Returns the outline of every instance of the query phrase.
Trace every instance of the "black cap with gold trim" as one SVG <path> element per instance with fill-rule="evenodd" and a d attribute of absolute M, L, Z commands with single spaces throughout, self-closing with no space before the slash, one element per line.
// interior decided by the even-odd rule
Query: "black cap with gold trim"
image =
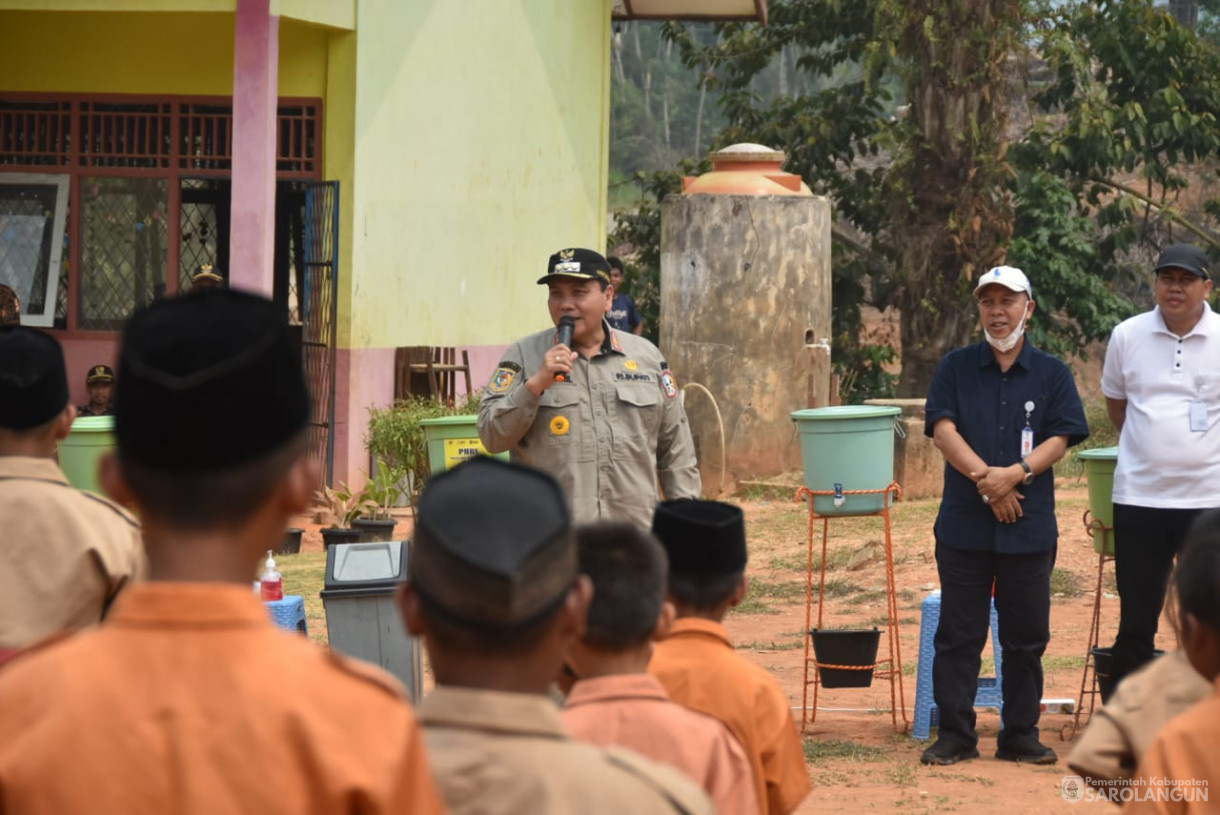
<path fill-rule="evenodd" d="M 99 364 L 92 367 L 86 377 L 86 385 L 114 383 L 114 371 L 108 366 Z"/>
<path fill-rule="evenodd" d="M 192 285 L 197 286 L 201 284 L 206 285 L 224 285 L 226 281 L 223 275 L 216 270 L 211 264 L 203 264 L 196 269 L 191 278 Z"/>
<path fill-rule="evenodd" d="M 421 595 L 457 621 L 481 630 L 504 630 L 529 624 L 557 608 L 577 576 L 577 552 L 568 503 L 561 487 L 549 474 L 481 455 L 430 479 L 420 497 L 410 556 L 412 584 Z"/>
<path fill-rule="evenodd" d="M 592 250 L 580 248 L 570 248 L 561 250 L 550 256 L 546 275 L 538 279 L 537 284 L 544 284 L 557 277 L 566 277 L 601 281 L 608 284 L 610 280 L 609 274 L 610 268 L 608 261 L 600 254 Z"/>

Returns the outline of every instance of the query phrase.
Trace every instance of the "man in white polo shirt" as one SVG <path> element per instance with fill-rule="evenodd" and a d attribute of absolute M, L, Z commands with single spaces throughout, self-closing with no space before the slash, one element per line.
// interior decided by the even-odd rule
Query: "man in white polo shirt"
<path fill-rule="evenodd" d="M 1155 309 L 1124 321 L 1114 329 L 1106 353 L 1102 382 L 1109 416 L 1121 434 L 1113 494 L 1117 586 L 1120 596 L 1120 625 L 1113 649 L 1113 677 L 1115 682 L 1152 659 L 1156 632 L 1174 559 L 1195 516 L 1205 509 L 1220 507 L 1220 317 L 1206 303 L 1211 290 L 1208 257 L 1195 246 L 1174 243 L 1163 251 L 1156 266 Z"/>

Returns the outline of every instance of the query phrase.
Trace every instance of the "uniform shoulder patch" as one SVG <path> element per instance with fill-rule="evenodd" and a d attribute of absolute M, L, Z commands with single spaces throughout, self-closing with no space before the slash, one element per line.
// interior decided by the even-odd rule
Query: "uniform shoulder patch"
<path fill-rule="evenodd" d="M 678 393 L 678 389 L 671 371 L 666 368 L 661 372 L 661 383 L 665 393 L 668 398 L 675 398 Z"/>
<path fill-rule="evenodd" d="M 501 363 L 493 375 L 488 386 L 489 390 L 494 393 L 501 393 L 505 391 L 509 388 L 516 377 L 522 370 L 521 366 L 513 362 L 506 361 Z"/>
<path fill-rule="evenodd" d="M 364 661 L 348 658 L 333 651 L 328 651 L 327 655 L 331 664 L 343 672 L 365 681 L 384 691 L 389 695 L 401 700 L 406 700 L 407 696 L 404 688 L 397 679 L 383 670 Z"/>

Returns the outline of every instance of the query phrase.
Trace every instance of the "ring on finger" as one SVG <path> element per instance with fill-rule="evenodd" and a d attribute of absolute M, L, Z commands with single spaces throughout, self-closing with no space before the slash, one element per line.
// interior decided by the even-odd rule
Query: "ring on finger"
<path fill-rule="evenodd" d="M 991 502 L 991 497 L 985 494 L 981 496 L 983 503 L 988 504 Z"/>

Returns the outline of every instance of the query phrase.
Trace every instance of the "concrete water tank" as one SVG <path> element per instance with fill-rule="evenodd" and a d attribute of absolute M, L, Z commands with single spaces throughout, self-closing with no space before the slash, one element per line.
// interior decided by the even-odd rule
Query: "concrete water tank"
<path fill-rule="evenodd" d="M 683 181 L 683 194 L 669 198 L 662 204 L 660 346 L 685 393 L 685 404 L 698 449 L 704 489 L 709 495 L 746 481 L 801 467 L 801 453 L 789 415 L 795 409 L 828 405 L 831 352 L 824 339 L 831 336 L 831 214 L 828 199 L 814 195 L 798 176 L 781 170 L 785 154 L 760 145 L 738 144 L 712 154 L 713 172 Z"/>

